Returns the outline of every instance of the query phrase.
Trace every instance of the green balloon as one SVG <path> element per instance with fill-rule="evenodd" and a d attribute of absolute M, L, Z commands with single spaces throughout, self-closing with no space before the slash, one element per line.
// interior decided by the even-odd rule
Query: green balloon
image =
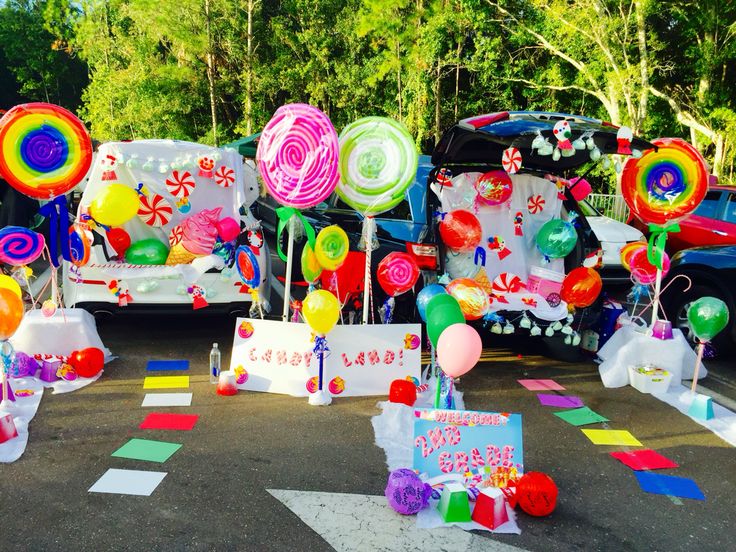
<path fill-rule="evenodd" d="M 729 319 L 729 314 L 727 305 L 721 300 L 710 296 L 706 296 L 697 300 L 690 305 L 687 312 L 687 318 L 691 328 L 696 337 L 701 341 L 710 341 L 727 326 Z"/>
<path fill-rule="evenodd" d="M 135 242 L 125 251 L 125 261 L 130 264 L 137 265 L 165 265 L 169 252 L 169 248 L 163 243 L 157 239 L 152 238 Z"/>
<path fill-rule="evenodd" d="M 428 319 L 430 315 L 433 310 L 442 306 L 449 305 L 455 305 L 459 308 L 459 304 L 456 299 L 447 293 L 443 293 L 432 297 L 427 303 L 425 310 L 427 318 Z"/>
<path fill-rule="evenodd" d="M 577 233 L 573 225 L 566 221 L 559 219 L 552 219 L 544 224 L 537 233 L 536 238 L 536 243 L 541 253 L 550 258 L 562 258 L 568 255 L 574 248 L 577 241 Z"/>
<path fill-rule="evenodd" d="M 435 307 L 427 316 L 427 331 L 430 341 L 436 348 L 439 337 L 444 330 L 451 325 L 460 323 L 465 324 L 465 318 L 460 308 L 459 304 L 455 300 L 455 304 L 447 304 Z"/>

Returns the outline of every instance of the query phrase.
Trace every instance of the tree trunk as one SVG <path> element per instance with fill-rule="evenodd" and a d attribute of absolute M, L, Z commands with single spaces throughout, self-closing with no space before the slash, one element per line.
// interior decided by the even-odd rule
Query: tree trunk
<path fill-rule="evenodd" d="M 716 133 L 714 137 L 715 149 L 713 164 L 711 171 L 715 176 L 721 176 L 723 172 L 724 159 L 725 155 L 725 139 L 723 133 Z"/>
<path fill-rule="evenodd" d="M 435 87 L 435 123 L 434 127 L 435 144 L 439 143 L 441 128 L 441 63 L 439 59 L 437 61 Z"/>
<path fill-rule="evenodd" d="M 648 112 L 649 83 L 648 72 L 648 55 L 646 39 L 646 28 L 644 14 L 641 0 L 636 0 L 635 3 L 638 46 L 640 61 L 640 72 L 641 86 L 638 111 L 636 124 L 636 128 L 633 129 L 635 134 L 639 132 L 647 116 Z"/>
<path fill-rule="evenodd" d="M 454 120 L 457 121 L 458 119 L 458 112 L 459 90 L 460 61 L 460 57 L 462 52 L 463 40 L 464 37 L 461 37 L 458 41 L 456 55 L 455 78 L 454 108 Z"/>
<path fill-rule="evenodd" d="M 399 117 L 399 121 L 403 123 L 403 103 L 402 98 L 403 94 L 402 87 L 402 81 L 401 77 L 402 69 L 401 63 L 400 44 L 398 40 L 396 42 L 396 54 L 398 63 L 397 74 L 398 97 Z"/>
<path fill-rule="evenodd" d="M 252 107 L 253 59 L 253 38 L 252 23 L 255 0 L 248 0 L 247 7 L 247 45 L 246 68 L 246 95 L 245 99 L 246 131 L 246 135 L 251 135 L 253 126 Z"/>
<path fill-rule="evenodd" d="M 210 0 L 204 0 L 205 17 L 207 41 L 206 63 L 208 84 L 210 100 L 213 140 L 213 145 L 218 146 L 217 129 L 216 95 L 215 92 L 215 66 L 210 15 Z"/>

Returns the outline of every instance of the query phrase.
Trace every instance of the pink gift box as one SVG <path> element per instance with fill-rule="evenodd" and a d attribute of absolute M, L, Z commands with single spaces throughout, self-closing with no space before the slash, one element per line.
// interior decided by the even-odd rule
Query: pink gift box
<path fill-rule="evenodd" d="M 500 489 L 493 487 L 488 487 L 483 489 L 477 498 L 475 507 L 472 514 L 472 520 L 492 530 L 509 521 L 508 513 L 506 507 L 506 500 L 504 494 Z"/>

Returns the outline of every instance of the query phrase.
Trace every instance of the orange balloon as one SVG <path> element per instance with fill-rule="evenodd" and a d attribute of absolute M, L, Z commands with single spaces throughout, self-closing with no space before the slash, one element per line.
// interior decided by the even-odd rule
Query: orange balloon
<path fill-rule="evenodd" d="M 591 268 L 585 267 L 579 267 L 572 270 L 564 279 L 561 292 L 561 298 L 571 306 L 583 308 L 589 306 L 595 302 L 602 289 L 602 281 L 598 272 Z"/>
<path fill-rule="evenodd" d="M 24 308 L 22 300 L 11 290 L 7 288 L 0 288 L 0 340 L 7 340 L 13 335 L 19 326 L 24 313 Z"/>

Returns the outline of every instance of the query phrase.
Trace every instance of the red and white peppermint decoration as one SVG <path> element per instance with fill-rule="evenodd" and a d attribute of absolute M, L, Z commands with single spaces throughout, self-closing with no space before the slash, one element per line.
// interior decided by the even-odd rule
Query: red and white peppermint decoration
<path fill-rule="evenodd" d="M 545 205 L 545 201 L 542 195 L 533 195 L 528 198 L 527 207 L 529 214 L 536 214 L 541 213 L 544 209 Z"/>
<path fill-rule="evenodd" d="M 438 172 L 436 176 L 436 182 L 444 187 L 453 187 L 452 182 L 452 173 L 449 169 L 445 168 L 441 168 Z"/>
<path fill-rule="evenodd" d="M 183 238 L 183 228 L 179 225 L 175 225 L 171 230 L 169 236 L 169 242 L 171 247 L 181 242 Z"/>
<path fill-rule="evenodd" d="M 502 295 L 506 293 L 515 293 L 525 286 L 520 278 L 520 277 L 512 273 L 503 272 L 495 278 L 492 284 L 492 292 L 497 295 Z"/>
<path fill-rule="evenodd" d="M 169 178 L 165 181 L 167 189 L 172 195 L 178 198 L 183 198 L 188 197 L 195 188 L 196 184 L 190 172 L 174 170 Z"/>
<path fill-rule="evenodd" d="M 140 206 L 138 211 L 138 215 L 143 221 L 146 224 L 153 227 L 162 227 L 169 223 L 173 214 L 173 209 L 167 200 L 159 194 L 155 194 L 150 197 L 146 196 L 140 196 Z"/>
<path fill-rule="evenodd" d="M 223 165 L 218 168 L 215 173 L 215 180 L 216 184 L 224 188 L 228 188 L 234 183 L 235 179 L 235 171 L 228 167 Z"/>
<path fill-rule="evenodd" d="M 510 174 L 516 174 L 521 167 L 522 163 L 522 156 L 518 149 L 514 147 L 510 147 L 505 149 L 502 156 L 502 166 L 505 171 Z"/>

